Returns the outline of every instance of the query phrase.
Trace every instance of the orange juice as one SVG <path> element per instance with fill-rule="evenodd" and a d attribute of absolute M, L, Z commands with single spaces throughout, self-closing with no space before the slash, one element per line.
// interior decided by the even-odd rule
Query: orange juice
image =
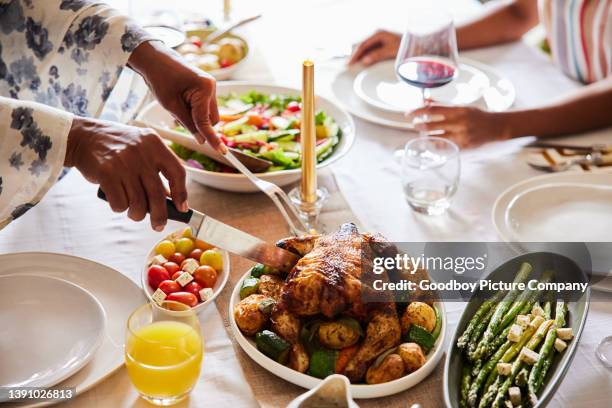
<path fill-rule="evenodd" d="M 187 394 L 193 387 L 199 376 L 203 353 L 203 345 L 200 335 L 194 328 L 187 324 L 175 321 L 158 321 L 139 328 L 128 336 L 125 352 L 126 366 L 130 377 L 136 389 L 142 394 L 152 398 L 179 398 Z"/>

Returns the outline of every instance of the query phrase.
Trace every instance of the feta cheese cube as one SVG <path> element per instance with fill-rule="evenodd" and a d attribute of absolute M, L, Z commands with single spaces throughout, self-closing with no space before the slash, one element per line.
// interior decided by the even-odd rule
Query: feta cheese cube
<path fill-rule="evenodd" d="M 523 333 L 523 331 L 522 327 L 517 324 L 513 324 L 510 328 L 509 333 L 508 331 L 507 339 L 512 342 L 518 342 L 520 339 Z"/>
<path fill-rule="evenodd" d="M 531 322 L 530 321 L 530 325 L 537 329 L 544 321 L 545 319 L 541 316 L 535 316 Z"/>
<path fill-rule="evenodd" d="M 520 353 L 519 358 L 519 359 L 527 364 L 532 365 L 536 363 L 539 358 L 539 354 L 536 352 L 526 347 L 523 347 Z"/>
<path fill-rule="evenodd" d="M 531 319 L 530 318 L 528 315 L 518 315 L 516 318 L 516 324 L 517 324 L 523 328 L 526 328 L 529 324 Z"/>
<path fill-rule="evenodd" d="M 151 265 L 162 265 L 168 261 L 163 255 L 157 254 L 159 255 L 154 256 L 151 262 Z"/>
<path fill-rule="evenodd" d="M 162 290 L 158 288 L 153 294 L 152 297 L 153 301 L 157 303 L 157 304 L 161 304 L 165 299 L 168 296 Z"/>
<path fill-rule="evenodd" d="M 183 262 L 182 266 L 182 270 L 191 274 L 195 273 L 194 272 L 199 266 L 198 262 L 195 259 L 189 258 Z"/>
<path fill-rule="evenodd" d="M 183 287 L 185 286 L 189 283 L 194 280 L 193 276 L 188 272 L 184 271 L 176 280 L 176 282 L 180 284 L 182 288 Z"/>
<path fill-rule="evenodd" d="M 510 375 L 512 367 L 512 364 L 508 363 L 498 363 L 497 366 L 497 371 L 500 376 L 506 376 Z"/>
<path fill-rule="evenodd" d="M 200 298 L 202 302 L 204 302 L 211 298 L 213 296 L 213 292 L 212 288 L 204 288 L 199 291 Z"/>
<path fill-rule="evenodd" d="M 510 387 L 508 390 L 508 394 L 510 398 L 510 400 L 513 406 L 519 406 L 521 403 L 522 398 L 521 396 L 521 392 L 519 387 L 513 386 L 515 387 Z"/>
<path fill-rule="evenodd" d="M 558 328 L 556 332 L 559 339 L 567 341 L 572 340 L 573 336 L 573 329 L 571 328 Z"/>
<path fill-rule="evenodd" d="M 557 338 L 554 343 L 554 345 L 555 349 L 559 352 L 563 352 L 567 347 L 567 343 L 563 340 L 559 338 Z"/>
<path fill-rule="evenodd" d="M 534 316 L 538 316 L 543 317 L 544 315 L 544 311 L 537 303 L 532 309 L 532 313 Z"/>

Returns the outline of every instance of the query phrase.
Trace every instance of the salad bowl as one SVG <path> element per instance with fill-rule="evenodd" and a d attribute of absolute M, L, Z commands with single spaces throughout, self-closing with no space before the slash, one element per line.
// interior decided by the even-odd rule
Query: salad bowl
<path fill-rule="evenodd" d="M 333 119 L 339 130 L 339 137 L 331 152 L 317 164 L 317 168 L 322 168 L 331 164 L 345 156 L 353 144 L 355 135 L 355 125 L 350 115 L 342 108 L 333 102 L 323 97 L 317 97 L 316 110 L 324 112 L 326 116 Z M 258 188 L 247 179 L 244 175 L 237 173 L 217 171 L 212 171 L 192 166 L 186 160 L 185 165 L 187 173 L 191 179 L 201 184 L 218 189 L 233 192 L 258 192 Z M 291 97 L 300 96 L 301 89 L 253 82 L 238 82 L 231 81 L 217 83 L 217 98 L 226 98 L 231 95 L 243 95 L 253 92 L 265 95 L 279 95 Z M 153 102 L 143 108 L 135 120 L 158 127 L 173 130 L 177 128 L 175 120 L 158 102 Z M 300 180 L 301 169 L 297 166 L 296 168 L 279 169 L 257 174 L 259 178 L 276 184 L 282 187 Z"/>

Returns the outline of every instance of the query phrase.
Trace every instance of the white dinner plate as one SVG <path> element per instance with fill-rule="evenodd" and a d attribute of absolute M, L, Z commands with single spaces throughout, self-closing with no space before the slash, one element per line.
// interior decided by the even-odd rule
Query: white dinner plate
<path fill-rule="evenodd" d="M 337 104 L 318 95 L 316 101 L 316 110 L 323 110 L 335 119 L 342 132 L 339 142 L 330 156 L 317 165 L 317 169 L 331 164 L 345 155 L 352 146 L 355 135 L 355 125 L 350 115 Z M 236 192 L 256 192 L 260 190 L 242 174 L 215 172 L 195 168 L 186 165 L 185 168 L 190 178 L 201 184 L 222 190 Z M 253 90 L 264 93 L 274 93 L 290 95 L 300 95 L 301 89 L 254 82 L 222 81 L 217 84 L 217 96 L 223 96 L 232 93 L 240 95 Z M 170 128 L 174 126 L 175 121 L 173 117 L 155 101 L 148 105 L 139 113 L 137 120 L 155 125 L 164 128 Z M 256 174 L 259 178 L 276 184 L 282 187 L 300 180 L 301 168 Z"/>
<path fill-rule="evenodd" d="M 125 325 L 131 312 L 147 301 L 141 288 L 116 270 L 89 260 L 68 255 L 39 252 L 24 252 L 0 255 L 0 278 L 8 275 L 25 274 L 62 279 L 76 285 L 92 294 L 102 306 L 106 316 L 106 327 L 102 342 L 90 362 L 73 375 L 56 385 L 56 387 L 74 387 L 79 394 L 93 387 L 124 364 L 123 348 L 125 333 Z M 39 403 L 34 403 L 25 406 L 39 406 L 53 403 L 53 400 Z M 39 338 L 46 341 L 46 333 L 41 332 Z M 72 333 L 66 331 L 64 339 L 69 339 Z M 4 403 L 8 408 L 14 404 Z"/>
<path fill-rule="evenodd" d="M 612 172 L 580 173 L 571 172 L 539 176 L 522 182 L 510 187 L 497 198 L 492 211 L 492 221 L 500 237 L 507 242 L 585 242 L 592 258 L 592 272 L 599 275 L 612 275 L 612 256 L 607 249 L 610 245 L 594 243 L 612 243 Z M 603 281 L 593 287 L 602 290 L 605 285 Z"/>
<path fill-rule="evenodd" d="M 424 380 L 435 368 L 444 354 L 443 347 L 447 324 L 443 301 L 435 303 L 442 315 L 442 326 L 440 334 L 433 348 L 427 355 L 425 364 L 414 372 L 392 381 L 379 384 L 350 384 L 352 398 L 376 398 L 395 394 L 410 388 Z M 280 378 L 307 389 L 311 389 L 320 384 L 322 380 L 294 370 L 275 361 L 265 355 L 257 349 L 253 338 L 248 338 L 241 332 L 236 323 L 233 312 L 234 306 L 240 302 L 240 289 L 244 280 L 251 275 L 248 270 L 235 286 L 230 299 L 229 310 L 230 326 L 234 337 L 245 353 L 262 367 Z"/>
<path fill-rule="evenodd" d="M 403 113 L 420 106 L 420 90 L 409 91 L 418 93 L 418 103 L 412 107 L 409 106 L 402 110 L 392 105 L 403 104 L 401 97 L 391 97 L 393 103 L 387 103 L 380 98 L 380 92 L 387 100 L 392 90 L 391 83 L 396 82 L 393 61 L 385 61 L 365 69 L 361 66 L 352 66 L 340 72 L 333 80 L 331 86 L 333 96 L 350 112 L 356 116 L 367 121 L 389 127 L 401 129 L 412 129 L 413 125 L 405 120 Z M 460 62 L 463 67 L 471 66 L 475 80 L 482 83 L 482 77 L 475 75 L 476 70 L 482 72 L 488 79 L 489 85 L 477 93 L 481 94 L 469 104 L 491 111 L 504 111 L 511 107 L 515 99 L 515 89 L 511 82 L 499 74 L 496 70 L 489 66 L 467 58 L 461 58 Z M 466 100 L 474 99 L 474 91 L 472 90 L 464 97 L 455 96 L 459 102 L 462 98 Z M 453 91 L 440 90 L 446 86 L 435 92 L 445 92 L 447 100 L 453 98 Z M 381 91 L 376 91 L 376 83 L 386 82 Z M 361 74 L 360 81 L 356 80 Z M 371 99 L 366 103 L 365 98 Z M 412 99 L 409 95 L 408 102 Z M 362 89 L 358 92 L 356 88 Z M 371 96 L 366 97 L 366 93 Z M 452 83 L 448 85 L 452 87 Z"/>
<path fill-rule="evenodd" d="M 72 375 L 90 361 L 103 339 L 105 328 L 105 318 L 104 309 L 92 294 L 76 285 L 61 279 L 23 274 L 0 276 L 0 320 L 3 324 L 0 328 L 0 355 L 2 355 L 2 365 L 0 369 L 0 387 L 51 387 Z"/>
<path fill-rule="evenodd" d="M 355 93 L 365 102 L 376 108 L 401 114 L 422 106 L 422 94 L 420 89 L 399 80 L 396 75 L 393 61 L 385 61 L 367 68 L 360 72 L 355 79 L 353 88 Z M 430 89 L 430 95 L 436 102 L 454 105 L 466 105 L 471 104 L 481 98 L 483 94 L 490 86 L 490 78 L 480 69 L 468 63 L 461 63 L 458 68 L 456 78 L 448 84 L 441 87 Z"/>

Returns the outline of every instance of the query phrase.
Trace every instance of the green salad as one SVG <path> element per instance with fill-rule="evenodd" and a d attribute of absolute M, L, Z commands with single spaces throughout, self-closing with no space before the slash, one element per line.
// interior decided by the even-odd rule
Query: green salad
<path fill-rule="evenodd" d="M 233 94 L 218 97 L 220 120 L 214 127 L 223 144 L 258 158 L 270 161 L 273 165 L 266 171 L 271 172 L 299 168 L 301 164 L 300 128 L 301 122 L 301 98 L 297 96 L 290 96 L 278 94 L 266 94 L 255 91 L 240 95 Z M 322 110 L 315 114 L 317 144 L 316 149 L 317 162 L 321 162 L 332 154 L 341 137 L 341 129 L 332 117 Z M 180 145 L 173 143 L 170 148 L 190 166 L 210 171 L 227 172 L 237 172 L 233 168 L 217 162 L 202 154 L 193 151 Z M 184 127 L 177 125 L 173 130 L 188 133 Z"/>

